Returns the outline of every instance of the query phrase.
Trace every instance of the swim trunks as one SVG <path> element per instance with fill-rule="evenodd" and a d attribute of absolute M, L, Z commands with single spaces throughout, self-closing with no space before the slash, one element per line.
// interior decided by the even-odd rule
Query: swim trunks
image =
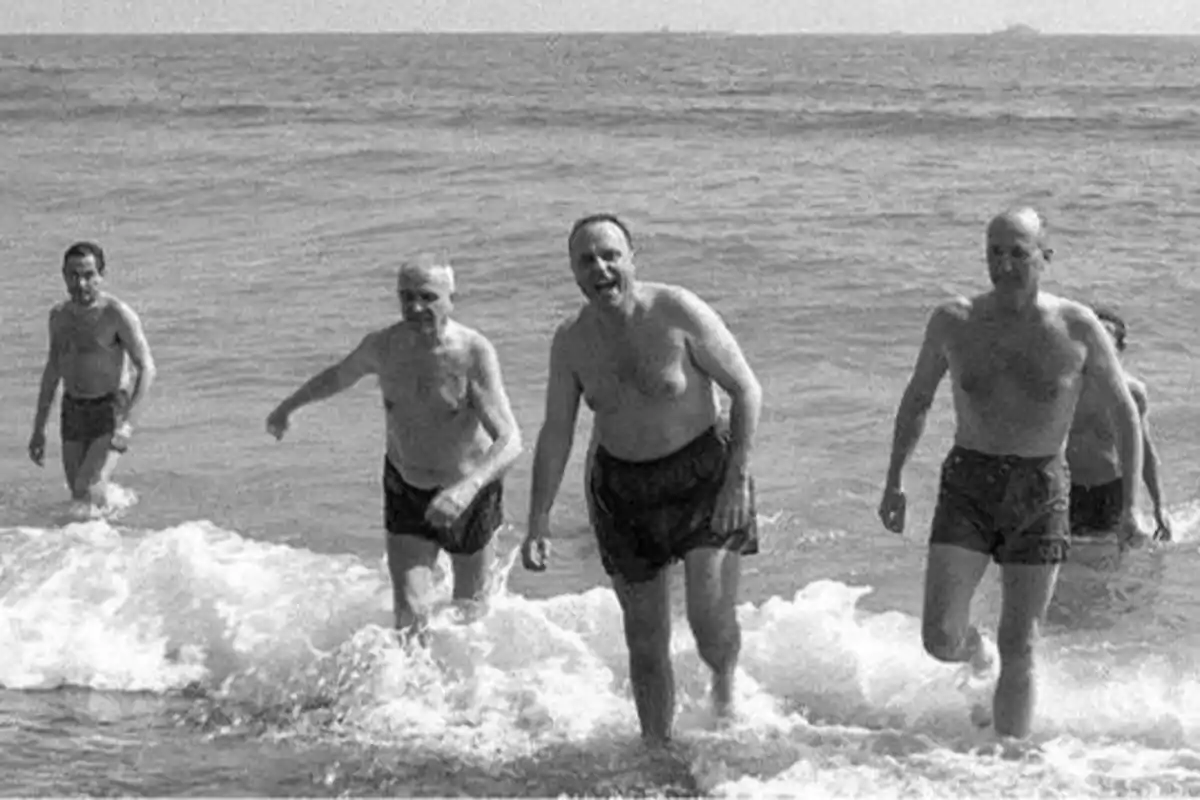
<path fill-rule="evenodd" d="M 1070 529 L 1068 493 L 1069 476 L 1065 460 L 1061 455 L 1038 457 L 987 454 L 956 446 L 951 449 L 942 466 L 939 494 L 931 531 L 931 543 L 952 545 L 988 554 L 999 564 L 1049 565 L 1065 562 L 1070 546 Z"/>
<path fill-rule="evenodd" d="M 757 522 L 755 517 L 754 484 L 750 481 L 750 522 L 741 529 L 724 533 L 713 530 L 712 517 L 728 463 L 729 436 L 712 427 L 675 452 L 647 462 L 633 462 L 617 459 L 601 447 L 596 447 L 588 489 L 589 514 L 598 542 L 603 567 L 609 576 L 619 575 L 630 583 L 651 580 L 661 569 L 693 549 L 707 547 L 726 549 L 748 556 L 758 552 Z"/>
<path fill-rule="evenodd" d="M 385 500 L 385 528 L 391 534 L 403 534 L 415 536 L 435 542 L 450 554 L 471 555 L 480 551 L 487 545 L 503 522 L 502 483 L 497 480 L 483 487 L 469 506 L 448 529 L 437 529 L 425 519 L 427 508 L 443 487 L 425 489 L 412 486 L 406 482 L 389 459 L 385 457 L 383 481 Z"/>
<path fill-rule="evenodd" d="M 1123 502 L 1123 481 L 1119 478 L 1111 482 L 1094 486 L 1072 485 L 1070 491 L 1070 520 L 1073 536 L 1092 536 L 1103 535 L 1116 529 L 1119 524 Z"/>
<path fill-rule="evenodd" d="M 60 427 L 62 441 L 80 443 L 86 447 L 98 439 L 111 435 L 119 424 L 124 420 L 129 403 L 129 393 L 124 389 L 97 397 L 82 398 L 63 393 L 61 404 Z"/>

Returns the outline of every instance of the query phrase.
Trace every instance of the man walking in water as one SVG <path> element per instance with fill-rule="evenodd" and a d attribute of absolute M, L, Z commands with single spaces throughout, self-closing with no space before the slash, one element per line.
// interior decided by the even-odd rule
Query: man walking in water
<path fill-rule="evenodd" d="M 906 511 L 900 473 L 917 444 L 940 381 L 949 371 L 956 419 L 955 444 L 944 461 L 929 545 L 923 618 L 923 646 L 934 657 L 945 662 L 967 662 L 977 678 L 992 673 L 993 647 L 970 622 L 970 601 L 991 559 L 1000 564 L 1003 600 L 998 633 L 1000 672 L 991 708 L 996 732 L 1002 736 L 1022 738 L 1029 734 L 1035 705 L 1034 643 L 1069 546 L 1068 479 L 1064 451 L 1077 400 L 1085 383 L 1111 411 L 1119 435 L 1123 488 L 1118 527 L 1122 538 L 1136 534 L 1132 511 L 1143 448 L 1137 414 L 1112 342 L 1095 314 L 1084 305 L 1039 291 L 1039 279 L 1050 257 L 1044 220 L 1034 209 L 1026 208 L 997 215 L 988 225 L 986 257 L 993 289 L 971 299 L 959 298 L 942 304 L 931 315 L 913 373 L 897 412 L 891 457 L 879 513 L 884 525 L 893 532 L 903 532 Z"/>
<path fill-rule="evenodd" d="M 1117 427 L 1109 407 L 1100 400 L 1101 395 L 1085 384 L 1075 411 L 1066 451 L 1071 479 L 1070 510 L 1072 534 L 1077 537 L 1102 536 L 1117 527 L 1122 506 L 1123 484 L 1118 449 Z M 1124 376 L 1139 413 L 1143 445 L 1143 479 L 1151 500 L 1156 524 L 1154 539 L 1170 541 L 1172 537 L 1169 520 L 1164 508 L 1159 478 L 1160 460 L 1149 432 L 1147 388 L 1143 382 L 1126 372 Z M 1111 308 L 1093 308 L 1119 352 L 1125 352 L 1127 331 L 1125 321 Z"/>
<path fill-rule="evenodd" d="M 393 586 L 395 625 L 404 631 L 418 626 L 427 617 L 433 570 L 440 549 L 450 554 L 454 576 L 453 598 L 457 601 L 481 601 L 486 594 L 495 533 L 503 521 L 502 478 L 521 452 L 521 438 L 503 382 L 496 350 L 484 335 L 451 319 L 455 282 L 452 267 L 424 257 L 400 267 L 397 284 L 402 321 L 367 335 L 345 359 L 317 374 L 278 406 L 267 418 L 267 430 L 278 439 L 287 431 L 290 413 L 308 404 L 331 397 L 372 374 L 378 377 L 387 418 L 383 479 L 387 558 Z"/>
<path fill-rule="evenodd" d="M 28 452 L 35 465 L 44 466 L 45 428 L 59 383 L 63 384 L 60 425 L 63 470 L 74 501 L 100 508 L 108 506 L 108 483 L 121 455 L 128 448 L 142 403 L 155 378 L 156 368 L 138 316 L 127 304 L 102 290 L 106 268 L 104 252 L 96 243 L 82 242 L 71 245 L 64 254 L 62 272 L 70 299 L 52 307 L 49 316 L 49 352 L 42 376 Z M 131 390 L 127 359 L 137 369 Z"/>
<path fill-rule="evenodd" d="M 713 671 L 712 698 L 718 715 L 730 715 L 740 634 L 735 607 L 742 555 L 758 552 L 754 496 L 749 460 L 761 406 L 761 388 L 734 337 L 711 307 L 685 288 L 636 280 L 630 232 L 617 217 L 602 214 L 579 219 L 567 237 L 572 274 L 588 302 L 575 317 L 559 327 L 552 342 L 544 421 L 535 452 L 527 537 L 522 552 L 526 568 L 544 571 L 550 534 L 549 515 L 571 451 L 581 397 L 595 414 L 587 477 L 588 507 L 605 571 L 611 577 L 623 614 L 634 697 L 643 737 L 660 742 L 671 737 L 675 706 L 674 683 L 670 654 L 671 622 L 667 565 L 684 560 L 687 589 L 687 614 L 701 657 Z M 719 421 L 718 385 L 731 397 L 728 431 Z"/>

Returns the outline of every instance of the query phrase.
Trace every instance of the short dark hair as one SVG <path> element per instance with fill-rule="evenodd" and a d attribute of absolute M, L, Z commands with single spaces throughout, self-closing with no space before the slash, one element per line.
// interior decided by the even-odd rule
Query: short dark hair
<path fill-rule="evenodd" d="M 1092 307 L 1097 316 L 1102 322 L 1106 322 L 1112 325 L 1115 343 L 1118 351 L 1124 351 L 1126 346 L 1126 334 L 1127 330 L 1125 321 L 1113 308 L 1103 305 L 1094 305 Z"/>
<path fill-rule="evenodd" d="M 65 268 L 68 261 L 73 258 L 83 258 L 88 256 L 92 256 L 96 264 L 99 274 L 103 275 L 105 271 L 105 259 L 103 250 L 98 244 L 88 241 L 82 241 L 71 245 L 65 252 L 63 258 L 63 267 Z"/>
<path fill-rule="evenodd" d="M 626 224 L 614 214 L 602 212 L 586 216 L 579 219 L 574 223 L 568 236 L 568 249 L 577 234 L 581 229 L 592 224 L 606 222 L 611 223 L 620 229 L 626 239 L 628 245 L 632 248 L 633 244 L 632 236 Z"/>

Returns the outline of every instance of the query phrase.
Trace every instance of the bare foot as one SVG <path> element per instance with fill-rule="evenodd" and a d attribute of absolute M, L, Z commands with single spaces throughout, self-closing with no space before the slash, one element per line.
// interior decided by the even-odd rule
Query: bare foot
<path fill-rule="evenodd" d="M 985 636 L 980 634 L 978 646 L 956 683 L 970 705 L 969 717 L 971 721 L 976 727 L 985 728 L 993 723 L 993 704 L 994 686 L 999 670 L 999 655 L 995 644 Z"/>

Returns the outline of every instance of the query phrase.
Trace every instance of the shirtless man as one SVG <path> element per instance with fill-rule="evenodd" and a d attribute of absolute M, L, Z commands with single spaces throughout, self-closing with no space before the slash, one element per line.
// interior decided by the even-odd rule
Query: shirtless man
<path fill-rule="evenodd" d="M 682 287 L 636 281 L 629 230 L 615 216 L 597 215 L 578 220 L 567 237 L 572 272 L 588 303 L 557 330 L 552 343 L 544 422 L 536 446 L 524 564 L 529 570 L 544 571 L 549 549 L 550 513 L 571 451 L 580 399 L 585 399 L 595 418 L 586 476 L 589 513 L 606 573 L 610 576 L 623 613 L 634 697 L 643 737 L 660 742 L 670 739 L 675 709 L 673 673 L 670 656 L 671 622 L 667 565 L 683 559 L 687 589 L 687 614 L 701 657 L 713 671 L 712 693 L 715 710 L 723 716 L 732 712 L 733 680 L 741 640 L 736 610 L 740 555 L 757 553 L 757 527 L 749 457 L 761 407 L 761 388 L 732 334 L 709 305 Z M 719 419 L 718 385 L 731 397 L 728 431 Z"/>
<path fill-rule="evenodd" d="M 993 647 L 970 622 L 970 602 L 990 560 L 999 563 L 1002 579 L 1002 609 L 998 633 L 1000 668 L 991 710 L 998 735 L 1023 739 L 1030 731 L 1035 701 L 1033 646 L 1070 543 L 1065 445 L 1078 398 L 1085 382 L 1109 409 L 1119 435 L 1123 488 L 1118 527 L 1121 537 L 1136 533 L 1132 511 L 1142 452 L 1137 414 L 1111 340 L 1095 314 L 1083 305 L 1039 291 L 1039 279 L 1050 256 L 1043 218 L 1028 207 L 996 216 L 987 229 L 986 257 L 993 289 L 971 299 L 959 298 L 942 304 L 930 317 L 915 368 L 897 412 L 891 457 L 879 514 L 886 528 L 900 534 L 906 517 L 900 472 L 916 446 L 940 381 L 949 370 L 956 418 L 955 442 L 943 465 L 928 554 L 923 619 L 924 648 L 941 662 L 967 662 L 975 679 L 993 672 Z"/>
<path fill-rule="evenodd" d="M 28 453 L 36 465 L 43 466 L 45 453 L 45 427 L 60 381 L 63 385 L 60 426 L 64 472 L 73 500 L 101 508 L 107 505 L 109 481 L 120 457 L 127 450 L 142 403 L 157 373 L 138 315 L 120 299 L 101 291 L 106 267 L 102 247 L 88 241 L 71 245 L 64 254 L 62 273 L 70 299 L 52 307 L 49 316 L 49 352 L 42 377 Z M 137 369 L 131 390 L 127 359 Z"/>
<path fill-rule="evenodd" d="M 343 360 L 312 377 L 267 417 L 267 432 L 281 439 L 295 410 L 348 389 L 369 374 L 377 375 L 385 409 L 387 445 L 383 468 L 384 510 L 388 564 L 393 586 L 395 626 L 403 631 L 418 628 L 428 615 L 433 569 L 441 549 L 450 554 L 454 576 L 453 598 L 459 602 L 482 601 L 486 596 L 495 533 L 503 522 L 502 477 L 521 452 L 521 438 L 503 382 L 496 350 L 484 335 L 451 319 L 455 284 L 452 267 L 425 257 L 401 266 L 397 281 L 402 321 L 368 334 Z"/>
<path fill-rule="evenodd" d="M 1075 411 L 1067 446 L 1067 456 L 1072 483 L 1070 493 L 1070 514 L 1072 534 L 1078 537 L 1103 535 L 1115 528 L 1122 505 L 1122 483 L 1117 441 L 1117 430 L 1111 410 L 1099 400 L 1098 395 L 1086 383 Z M 1170 541 L 1172 537 L 1169 521 L 1164 509 L 1159 478 L 1160 461 L 1149 433 L 1147 390 L 1143 382 L 1125 372 L 1125 378 L 1139 412 L 1143 446 L 1143 479 L 1152 502 L 1156 526 L 1153 539 Z M 1126 326 L 1124 320 L 1112 310 L 1102 307 L 1093 309 L 1112 338 L 1117 350 L 1125 352 Z"/>

